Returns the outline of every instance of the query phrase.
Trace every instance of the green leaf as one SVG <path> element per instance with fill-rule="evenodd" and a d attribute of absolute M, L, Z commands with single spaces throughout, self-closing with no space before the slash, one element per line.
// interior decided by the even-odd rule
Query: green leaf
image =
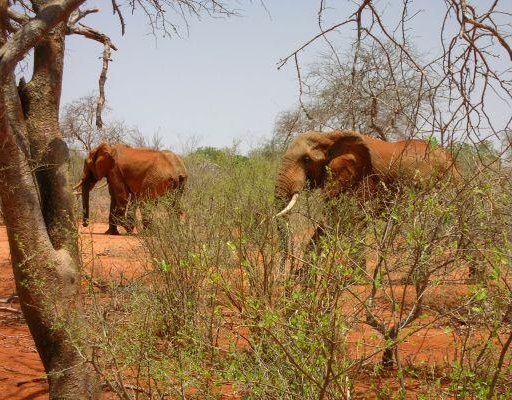
<path fill-rule="evenodd" d="M 159 260 L 161 261 L 157 261 L 157 267 L 163 272 L 168 273 L 171 269 L 171 265 L 164 260 Z"/>

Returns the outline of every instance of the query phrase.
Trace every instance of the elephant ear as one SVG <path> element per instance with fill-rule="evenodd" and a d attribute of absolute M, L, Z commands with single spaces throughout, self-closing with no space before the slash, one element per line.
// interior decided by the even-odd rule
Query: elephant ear
<path fill-rule="evenodd" d="M 112 153 L 112 149 L 107 143 L 102 143 L 95 149 L 91 155 L 90 168 L 94 176 L 98 180 L 104 178 L 113 167 L 115 163 Z"/>
<path fill-rule="evenodd" d="M 339 191 L 354 187 L 365 177 L 373 173 L 372 156 L 369 148 L 360 134 L 353 132 L 335 132 L 328 134 L 332 143 L 328 151 L 328 166 L 334 182 L 339 186 Z"/>

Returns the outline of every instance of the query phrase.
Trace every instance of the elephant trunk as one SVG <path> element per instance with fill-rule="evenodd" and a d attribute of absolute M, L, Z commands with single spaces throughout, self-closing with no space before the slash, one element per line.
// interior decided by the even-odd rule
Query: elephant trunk
<path fill-rule="evenodd" d="M 82 202 L 83 212 L 82 225 L 87 228 L 89 221 L 89 201 L 90 187 L 86 187 L 86 185 L 82 185 Z"/>
<path fill-rule="evenodd" d="M 290 212 L 297 200 L 300 192 L 303 188 L 305 184 L 305 173 L 300 171 L 293 161 L 283 157 L 283 162 L 278 173 L 274 191 L 274 204 L 276 212 L 274 216 L 277 226 L 279 242 L 279 247 L 281 251 L 282 255 L 280 268 L 284 271 L 287 263 L 288 255 L 291 249 L 291 232 L 285 218 L 279 218 Z"/>
<path fill-rule="evenodd" d="M 274 191 L 275 197 L 275 205 L 279 212 L 275 215 L 278 217 L 284 215 L 290 211 L 297 201 L 298 195 L 303 189 L 305 185 L 306 177 L 305 171 L 301 168 L 297 166 L 291 161 L 285 159 L 278 174 Z"/>
<path fill-rule="evenodd" d="M 81 190 L 82 200 L 82 207 L 83 211 L 82 224 L 85 227 L 87 227 L 89 223 L 89 207 L 90 191 L 93 189 L 97 182 L 96 180 L 91 179 L 87 176 L 81 179 L 81 183 L 82 192 Z"/>

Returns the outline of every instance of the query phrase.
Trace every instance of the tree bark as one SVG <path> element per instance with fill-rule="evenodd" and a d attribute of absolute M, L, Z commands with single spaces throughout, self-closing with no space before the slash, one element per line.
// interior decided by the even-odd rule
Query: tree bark
<path fill-rule="evenodd" d="M 76 1 L 46 2 L 39 0 L 33 2 L 36 18 L 46 22 L 37 39 L 33 30 L 28 30 L 28 36 L 5 38 L 5 24 L 2 28 L 0 56 L 0 140 L 0 203 L 6 224 L 17 291 L 23 312 L 48 377 L 51 399 L 95 399 L 99 394 L 96 378 L 88 361 L 87 352 L 80 351 L 80 339 L 76 332 L 81 326 L 79 259 L 71 196 L 67 184 L 66 170 L 67 148 L 61 139 L 58 120 L 64 49 L 64 23 L 72 9 L 62 5 L 81 3 Z M 34 76 L 21 92 L 23 107 L 14 80 L 14 76 L 8 60 L 17 58 L 25 47 L 16 47 L 16 40 L 27 40 L 39 41 L 34 54 Z M 29 21 L 18 33 L 27 27 Z"/>

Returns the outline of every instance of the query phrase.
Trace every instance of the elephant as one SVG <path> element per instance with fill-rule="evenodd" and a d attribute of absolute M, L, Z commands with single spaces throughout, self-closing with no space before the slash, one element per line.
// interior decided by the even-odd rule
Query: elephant
<path fill-rule="evenodd" d="M 158 198 L 172 191 L 179 198 L 184 189 L 188 177 L 186 168 L 181 158 L 171 151 L 160 151 L 144 148 L 134 148 L 124 144 L 110 145 L 106 143 L 101 143 L 89 153 L 84 161 L 84 166 L 81 179 L 74 189 L 81 189 L 83 209 L 83 226 L 88 226 L 89 214 L 89 194 L 97 182 L 106 177 L 111 198 L 109 218 L 109 227 L 105 234 L 118 235 L 117 223 L 122 223 L 129 234 L 133 229 L 133 224 L 127 223 L 124 218 L 129 200 L 136 202 L 142 202 Z M 177 200 L 174 204 L 177 208 Z"/>
<path fill-rule="evenodd" d="M 322 188 L 324 198 L 333 199 L 344 193 L 352 193 L 358 201 L 363 203 L 373 198 L 385 197 L 382 193 L 388 193 L 399 187 L 401 183 L 417 186 L 426 185 L 447 174 L 457 175 L 454 161 L 448 151 L 439 146 L 435 146 L 426 141 L 414 139 L 392 142 L 388 142 L 355 132 L 346 130 L 341 130 L 323 133 L 312 131 L 300 134 L 291 143 L 282 158 L 275 185 L 275 205 L 279 211 L 273 218 L 279 218 L 289 213 L 295 205 L 299 195 L 308 183 L 311 188 Z M 316 241 L 324 234 L 324 227 L 318 227 L 308 247 L 316 245 Z M 282 247 L 286 247 L 287 240 L 283 224 L 278 222 Z"/>
<path fill-rule="evenodd" d="M 399 182 L 406 182 L 418 186 L 448 172 L 457 173 L 453 158 L 446 150 L 438 146 L 431 146 L 428 141 L 414 139 L 392 142 L 388 142 L 351 131 L 334 131 L 326 133 L 312 131 L 298 135 L 293 141 L 282 157 L 281 166 L 278 172 L 275 188 L 275 197 L 278 203 L 286 205 L 275 217 L 287 214 L 295 204 L 299 194 L 309 182 L 311 188 L 323 188 L 326 196 L 333 198 L 344 192 L 351 190 L 363 200 L 368 196 L 372 196 L 380 182 L 387 187 L 396 187 Z"/>

